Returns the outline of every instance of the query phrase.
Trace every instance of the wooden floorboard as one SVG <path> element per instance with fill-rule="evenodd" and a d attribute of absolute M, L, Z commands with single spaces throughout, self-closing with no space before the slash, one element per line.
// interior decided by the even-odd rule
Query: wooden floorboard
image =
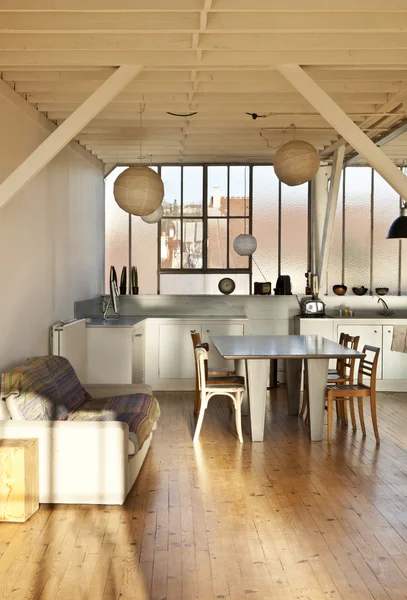
<path fill-rule="evenodd" d="M 213 599 L 292 600 L 407 600 L 407 393 L 378 394 L 378 409 L 381 444 L 377 447 L 371 426 L 368 401 L 365 410 L 367 437 L 334 422 L 333 443 L 309 443 L 306 426 L 301 419 L 287 416 L 285 388 L 273 391 L 267 407 L 265 441 L 251 444 L 248 417 L 243 417 L 244 444 L 239 444 L 225 398 L 211 400 L 198 444 L 192 444 L 194 394 L 186 392 L 158 393 L 162 415 L 140 476 L 122 507 L 45 505 L 24 524 L 0 523 L 0 598 L 10 600 L 209 600 Z"/>

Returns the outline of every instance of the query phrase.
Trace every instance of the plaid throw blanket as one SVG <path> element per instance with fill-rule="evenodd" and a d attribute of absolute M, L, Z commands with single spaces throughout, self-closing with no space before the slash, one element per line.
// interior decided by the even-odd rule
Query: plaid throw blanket
<path fill-rule="evenodd" d="M 146 394 L 131 394 L 95 400 L 89 400 L 83 404 L 80 408 L 69 415 L 69 420 L 92 421 L 119 421 L 127 423 L 129 427 L 129 438 L 135 443 L 136 453 L 142 448 L 144 443 L 150 434 L 160 416 L 160 410 L 158 402 L 153 396 Z"/>

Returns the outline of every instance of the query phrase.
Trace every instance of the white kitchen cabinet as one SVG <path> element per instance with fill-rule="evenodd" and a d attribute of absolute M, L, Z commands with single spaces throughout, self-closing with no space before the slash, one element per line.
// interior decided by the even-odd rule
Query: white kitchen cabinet
<path fill-rule="evenodd" d="M 190 379 L 195 377 L 195 368 L 191 332 L 192 328 L 201 334 L 201 325 L 197 323 L 191 324 L 186 324 L 182 323 L 160 323 L 159 328 L 158 375 L 160 380 L 171 379 Z"/>
<path fill-rule="evenodd" d="M 349 324 L 347 323 L 338 325 L 337 330 L 337 338 L 338 340 L 341 333 L 346 333 L 352 336 L 360 336 L 358 350 L 361 351 L 365 345 L 373 346 L 382 349 L 382 341 L 383 329 L 382 325 L 376 325 L 357 323 L 359 324 Z M 382 362 L 379 358 L 377 373 L 377 379 L 382 379 Z M 355 376 L 359 365 L 357 361 L 355 372 Z"/>
<path fill-rule="evenodd" d="M 383 325 L 383 336 L 382 355 L 383 379 L 396 380 L 407 380 L 407 354 L 393 351 L 391 349 L 393 334 L 393 325 Z"/>
<path fill-rule="evenodd" d="M 145 376 L 145 324 L 144 322 L 139 325 L 135 326 L 132 333 L 132 382 L 136 384 L 140 384 L 144 382 Z"/>
<path fill-rule="evenodd" d="M 223 359 L 212 343 L 210 337 L 216 336 L 245 335 L 244 326 L 242 323 L 238 324 L 231 322 L 225 322 L 221 323 L 210 323 L 202 324 L 202 328 L 201 341 L 209 344 L 209 359 L 211 367 L 216 368 L 220 368 L 230 370 L 232 367 L 231 361 Z"/>
<path fill-rule="evenodd" d="M 108 384 L 125 384 L 132 383 L 132 327 L 91 327 L 87 329 L 87 348 L 88 364 L 87 383 Z"/>

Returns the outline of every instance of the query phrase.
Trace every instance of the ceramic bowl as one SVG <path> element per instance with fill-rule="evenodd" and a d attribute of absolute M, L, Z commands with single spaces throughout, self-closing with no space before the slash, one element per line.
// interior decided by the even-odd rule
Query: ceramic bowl
<path fill-rule="evenodd" d="M 382 296 L 386 295 L 389 291 L 389 288 L 385 287 L 379 287 L 374 289 L 377 295 Z"/>
<path fill-rule="evenodd" d="M 361 296 L 366 294 L 368 290 L 368 289 L 363 286 L 358 286 L 356 287 L 352 287 L 352 290 L 355 295 Z"/>
<path fill-rule="evenodd" d="M 347 288 L 348 287 L 342 284 L 336 284 L 338 285 L 334 285 L 332 289 L 335 294 L 341 296 L 345 294 L 346 294 Z"/>

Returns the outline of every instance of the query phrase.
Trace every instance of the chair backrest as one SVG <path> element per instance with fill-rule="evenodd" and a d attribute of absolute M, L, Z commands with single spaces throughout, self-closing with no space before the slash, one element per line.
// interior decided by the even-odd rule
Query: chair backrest
<path fill-rule="evenodd" d="M 380 353 L 380 349 L 376 347 L 368 345 L 364 345 L 362 352 L 366 356 L 360 360 L 359 368 L 358 373 L 358 384 L 363 384 L 363 379 L 367 377 L 370 379 L 370 383 L 369 387 L 375 391 L 376 385 L 376 378 L 379 354 Z"/>
<path fill-rule="evenodd" d="M 356 358 L 347 358 L 342 361 L 343 376 L 347 377 L 351 385 L 354 380 L 354 374 Z M 357 350 L 360 338 L 360 336 L 351 336 L 345 333 L 344 346 L 353 350 Z"/>
<path fill-rule="evenodd" d="M 338 343 L 343 346 L 347 345 L 346 344 L 347 338 L 349 337 L 347 333 L 341 332 Z M 338 358 L 336 364 L 336 368 L 339 373 L 343 375 L 343 369 L 344 365 L 343 364 L 343 360 L 342 360 Z"/>
<path fill-rule="evenodd" d="M 196 332 L 195 330 L 191 330 L 190 332 L 194 350 L 195 350 L 196 346 L 201 343 L 201 338 L 200 333 Z"/>
<path fill-rule="evenodd" d="M 195 353 L 197 370 L 198 382 L 199 390 L 205 389 L 206 385 L 208 365 L 208 355 L 207 351 L 204 347 L 200 346 L 195 349 Z"/>

